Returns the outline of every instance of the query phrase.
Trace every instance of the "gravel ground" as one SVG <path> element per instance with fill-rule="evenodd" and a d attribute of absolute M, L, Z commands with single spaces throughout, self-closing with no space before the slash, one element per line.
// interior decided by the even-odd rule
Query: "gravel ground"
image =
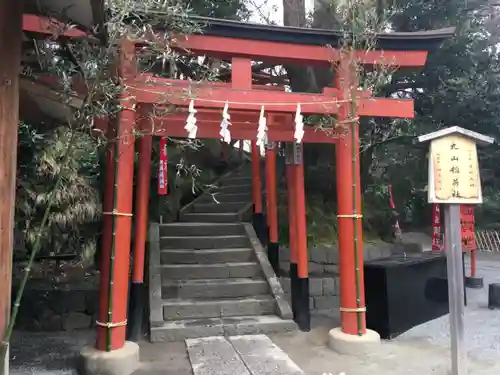
<path fill-rule="evenodd" d="M 93 342 L 95 338 L 95 331 L 81 331 L 70 333 L 47 333 L 15 332 L 13 336 L 10 354 L 11 375 L 76 375 L 75 366 L 75 357 L 77 352 L 84 346 Z"/>
<path fill-rule="evenodd" d="M 477 275 L 483 277 L 485 287 L 482 289 L 467 289 L 467 305 L 465 313 L 465 336 L 468 352 L 470 356 L 478 359 L 489 360 L 496 360 L 500 361 L 500 310 L 491 310 L 487 308 L 488 300 L 488 284 L 496 282 L 500 282 L 500 254 L 480 254 L 477 264 Z M 398 337 L 394 342 L 404 342 L 413 339 L 418 339 L 444 346 L 449 347 L 449 321 L 448 316 L 444 316 L 429 322 L 418 326 Z M 466 272 L 468 272 L 468 265 L 466 265 Z"/>

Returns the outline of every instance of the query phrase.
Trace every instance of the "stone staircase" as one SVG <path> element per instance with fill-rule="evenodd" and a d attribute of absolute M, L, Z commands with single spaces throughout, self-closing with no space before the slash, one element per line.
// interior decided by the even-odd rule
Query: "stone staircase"
<path fill-rule="evenodd" d="M 181 210 L 180 222 L 160 225 L 153 224 L 150 235 L 150 309 L 151 341 L 172 341 L 211 336 L 222 336 L 276 332 L 296 329 L 290 308 L 286 301 L 282 288 L 251 225 L 245 222 L 251 218 L 252 212 L 250 170 L 241 169 L 220 179 L 216 193 L 205 193 Z"/>

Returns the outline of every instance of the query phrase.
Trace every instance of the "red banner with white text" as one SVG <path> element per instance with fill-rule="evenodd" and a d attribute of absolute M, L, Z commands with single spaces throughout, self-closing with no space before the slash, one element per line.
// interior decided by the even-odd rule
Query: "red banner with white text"
<path fill-rule="evenodd" d="M 432 250 L 434 251 L 438 251 L 442 250 L 441 231 L 441 217 L 440 208 L 439 204 L 433 204 L 432 228 Z"/>
<path fill-rule="evenodd" d="M 158 195 L 167 195 L 168 180 L 167 165 L 168 158 L 167 151 L 167 141 L 166 137 L 160 137 L 160 145 L 159 149 L 160 153 L 159 163 L 158 176 Z"/>
<path fill-rule="evenodd" d="M 460 212 L 461 235 L 462 243 L 462 252 L 468 252 L 476 250 L 475 231 L 474 205 L 460 205 Z M 443 239 L 441 233 L 441 217 L 439 204 L 433 204 L 433 221 L 432 226 L 433 230 L 432 235 L 432 250 L 443 250 L 444 248 Z"/>
<path fill-rule="evenodd" d="M 475 234 L 475 229 L 474 206 L 472 205 L 461 205 L 460 208 L 461 237 L 462 237 L 462 250 L 468 252 L 476 249 Z"/>

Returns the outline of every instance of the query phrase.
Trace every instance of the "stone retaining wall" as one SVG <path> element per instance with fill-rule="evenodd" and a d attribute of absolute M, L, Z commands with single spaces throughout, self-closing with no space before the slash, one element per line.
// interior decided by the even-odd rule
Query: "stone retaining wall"
<path fill-rule="evenodd" d="M 309 261 L 308 266 L 310 275 L 319 275 L 327 274 L 334 275 L 338 274 L 338 250 L 335 246 L 331 248 L 313 248 L 308 251 L 308 259 Z M 280 267 L 283 271 L 288 272 L 289 267 L 290 249 L 288 248 L 280 248 Z"/>
<path fill-rule="evenodd" d="M 310 310 L 328 310 L 338 308 L 339 304 L 338 277 L 309 277 L 309 306 Z M 291 294 L 290 283 L 290 277 L 281 277 L 280 280 L 286 297 L 289 303 Z"/>
<path fill-rule="evenodd" d="M 79 329 L 87 329 L 95 326 L 98 309 L 99 299 L 99 294 L 97 288 L 77 285 L 62 289 L 55 289 L 41 288 L 34 286 L 28 284 L 22 300 L 16 324 L 16 329 L 31 331 L 67 331 Z M 13 290 L 17 291 L 17 285 Z"/>
<path fill-rule="evenodd" d="M 308 251 L 308 261 L 309 274 L 312 276 L 316 275 L 321 276 L 325 274 L 332 275 L 338 275 L 338 247 L 334 246 L 330 247 L 312 248 Z M 363 245 L 364 261 L 383 257 L 390 256 L 393 250 L 394 246 L 393 244 L 381 242 L 368 242 Z M 288 272 L 289 266 L 290 248 L 281 247 L 280 250 L 280 267 L 283 271 Z"/>
<path fill-rule="evenodd" d="M 313 248 L 308 250 L 309 288 L 310 297 L 309 301 L 310 310 L 324 310 L 337 309 L 339 306 L 339 280 L 338 251 L 338 247 L 330 247 L 326 248 Z M 390 256 L 393 250 L 393 245 L 389 243 L 377 242 L 375 243 L 364 243 L 364 259 L 369 260 L 383 257 Z M 290 303 L 290 280 L 288 276 L 290 251 L 288 248 L 280 248 L 280 267 L 284 276 L 280 278 L 281 283 L 286 296 Z"/>

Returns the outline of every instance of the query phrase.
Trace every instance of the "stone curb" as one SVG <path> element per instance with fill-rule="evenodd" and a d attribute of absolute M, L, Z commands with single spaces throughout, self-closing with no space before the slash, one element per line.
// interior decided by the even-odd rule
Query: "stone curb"
<path fill-rule="evenodd" d="M 163 324 L 163 315 L 161 293 L 161 285 L 160 254 L 160 242 L 159 223 L 151 223 L 149 230 L 149 293 L 150 315 L 150 330 L 153 328 Z M 150 331 L 150 337 L 152 336 Z"/>
<path fill-rule="evenodd" d="M 257 258 L 260 264 L 265 277 L 270 287 L 272 293 L 276 301 L 278 310 L 277 313 L 283 319 L 292 319 L 293 316 L 291 308 L 286 299 L 284 291 L 278 278 L 275 274 L 264 250 L 251 224 L 247 223 L 243 223 L 244 227 Z"/>

